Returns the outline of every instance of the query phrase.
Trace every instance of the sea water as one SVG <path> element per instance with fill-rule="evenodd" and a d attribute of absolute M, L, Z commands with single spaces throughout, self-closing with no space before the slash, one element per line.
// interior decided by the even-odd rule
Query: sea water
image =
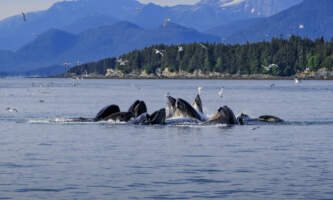
<path fill-rule="evenodd" d="M 75 84 L 69 79 L 32 79 L 15 78 L 11 79 L 0 79 L 0 199 L 125 199 L 333 199 L 333 81 L 306 81 L 296 84 L 292 81 L 247 81 L 225 80 L 82 80 Z M 201 96 L 205 113 L 209 116 L 213 115 L 220 106 L 227 105 L 237 114 L 244 113 L 254 117 L 266 114 L 278 116 L 286 121 L 282 124 L 239 126 L 200 126 L 186 125 L 140 126 L 109 122 L 91 123 L 68 123 L 66 119 L 78 117 L 94 117 L 98 111 L 106 105 L 117 104 L 125 112 L 136 99 L 144 100 L 150 113 L 166 106 L 166 94 L 182 98 L 192 103 L 199 86 L 203 88 Z M 224 87 L 223 98 L 219 97 L 218 92 Z M 18 111 L 8 112 L 8 107 Z"/>

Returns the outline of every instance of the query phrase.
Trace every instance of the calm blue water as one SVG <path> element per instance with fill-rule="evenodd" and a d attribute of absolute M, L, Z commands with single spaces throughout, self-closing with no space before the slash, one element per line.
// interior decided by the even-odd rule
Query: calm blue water
<path fill-rule="evenodd" d="M 153 80 L 82 80 L 77 87 L 73 87 L 70 79 L 0 79 L 0 199 L 160 199 L 333 199 L 333 81 L 304 81 L 297 86 L 291 81 L 261 81 Z M 165 93 L 170 92 L 172 96 L 181 97 L 192 102 L 198 86 L 203 86 L 202 98 L 205 112 L 212 115 L 219 106 L 227 105 L 233 109 L 236 114 L 243 112 L 255 117 L 265 114 L 272 114 L 285 119 L 287 123 L 279 125 L 221 127 L 179 126 L 155 126 L 151 127 L 109 123 L 65 123 L 63 119 L 74 117 L 93 117 L 104 105 L 117 104 L 125 111 L 135 99 L 142 99 L 147 103 L 149 113 L 166 106 Z M 217 93 L 223 85 L 225 89 L 223 100 L 219 99 Z M 7 112 L 6 107 L 16 108 L 18 112 Z M 277 86 L 272 88 L 268 87 L 273 83 Z"/>

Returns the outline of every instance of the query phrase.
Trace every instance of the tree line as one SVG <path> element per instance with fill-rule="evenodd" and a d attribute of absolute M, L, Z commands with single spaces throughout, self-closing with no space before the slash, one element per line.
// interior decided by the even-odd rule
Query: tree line
<path fill-rule="evenodd" d="M 176 45 L 156 45 L 139 50 L 135 50 L 118 58 L 109 58 L 77 66 L 69 70 L 68 73 L 82 74 L 86 73 L 105 74 L 108 69 L 118 70 L 126 74 L 134 72 L 140 72 L 144 70 L 149 74 L 163 71 L 166 67 L 172 72 L 183 71 L 191 73 L 196 70 L 200 70 L 204 73 L 213 72 L 235 74 L 267 74 L 277 76 L 291 76 L 303 71 L 316 71 L 322 68 L 333 70 L 333 38 L 329 41 L 325 41 L 324 37 L 313 40 L 296 36 L 292 36 L 288 39 L 282 38 L 275 38 L 270 41 L 264 41 L 255 43 L 237 44 L 233 45 L 229 44 L 215 43 L 196 43 Z"/>

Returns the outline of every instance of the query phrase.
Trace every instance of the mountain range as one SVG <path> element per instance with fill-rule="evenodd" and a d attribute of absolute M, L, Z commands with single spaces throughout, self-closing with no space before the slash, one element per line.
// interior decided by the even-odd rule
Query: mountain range
<path fill-rule="evenodd" d="M 191 43 L 200 41 L 215 42 L 219 42 L 219 37 L 201 33 L 193 29 L 184 27 L 176 24 L 170 23 L 163 27 L 162 26 L 156 29 L 145 29 L 129 22 L 119 22 L 115 24 L 87 30 L 78 34 L 74 34 L 57 29 L 52 29 L 40 35 L 34 40 L 21 48 L 15 52 L 7 51 L 0 51 L 0 64 L 2 72 L 10 72 L 16 74 L 20 72 L 25 72 L 44 67 L 63 65 L 64 62 L 72 62 L 72 66 L 79 62 L 85 62 L 92 61 L 107 57 L 112 57 L 121 55 L 135 49 L 140 49 L 155 44 L 172 44 Z"/>
<path fill-rule="evenodd" d="M 330 40 L 333 36 L 333 0 L 305 0 L 300 4 L 296 5 L 271 17 L 265 18 L 237 32 L 235 32 L 227 38 L 227 41 L 233 43 L 243 43 L 248 41 L 253 42 L 267 40 L 271 40 L 272 38 L 283 37 L 287 38 L 292 35 L 296 35 L 313 39 L 323 37 Z"/>
<path fill-rule="evenodd" d="M 207 0 L 203 0 L 194 5 L 180 5 L 169 7 L 164 7 L 150 3 L 148 4 L 142 4 L 135 0 L 80 0 L 76 1 L 66 1 L 55 3 L 52 7 L 45 11 L 26 13 L 26 21 L 23 21 L 21 15 L 14 16 L 0 21 L 0 49 L 12 50 L 16 50 L 25 44 L 33 40 L 38 35 L 52 28 L 64 30 L 76 33 L 92 28 L 96 28 L 100 25 L 111 25 L 117 21 L 127 21 L 136 24 L 141 27 L 153 29 L 159 27 L 167 17 L 173 22 L 180 25 L 196 29 L 200 31 L 205 31 L 214 27 L 231 23 L 239 20 L 243 20 L 258 17 L 265 17 L 273 15 L 284 9 L 301 2 L 301 0 Z"/>
<path fill-rule="evenodd" d="M 93 61 L 107 57 L 118 56 L 133 50 L 156 44 L 178 44 L 196 42 L 217 42 L 236 43 L 253 42 L 265 40 L 269 40 L 274 37 L 288 37 L 293 34 L 313 38 L 324 37 L 329 40 L 333 35 L 333 18 L 330 11 L 333 7 L 333 0 L 272 0 L 202 0 L 194 5 L 181 5 L 169 7 L 164 7 L 153 4 L 142 4 L 135 0 L 79 0 L 77 1 L 67 1 L 56 3 L 48 10 L 26 14 L 27 22 L 23 21 L 21 16 L 16 16 L 0 21 L 0 71 L 15 74 L 29 71 L 29 73 L 48 72 L 51 66 L 57 66 L 57 72 L 61 69 L 64 62 L 87 62 Z"/>

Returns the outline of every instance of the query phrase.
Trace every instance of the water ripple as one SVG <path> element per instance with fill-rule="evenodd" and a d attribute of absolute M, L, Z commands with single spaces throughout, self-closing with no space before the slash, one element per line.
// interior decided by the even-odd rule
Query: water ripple
<path fill-rule="evenodd" d="M 14 191 L 20 193 L 35 192 L 54 192 L 56 193 L 65 191 L 69 190 L 73 190 L 78 189 L 73 187 L 69 187 L 67 188 L 62 188 L 58 189 L 50 188 L 28 188 L 18 189 Z"/>

